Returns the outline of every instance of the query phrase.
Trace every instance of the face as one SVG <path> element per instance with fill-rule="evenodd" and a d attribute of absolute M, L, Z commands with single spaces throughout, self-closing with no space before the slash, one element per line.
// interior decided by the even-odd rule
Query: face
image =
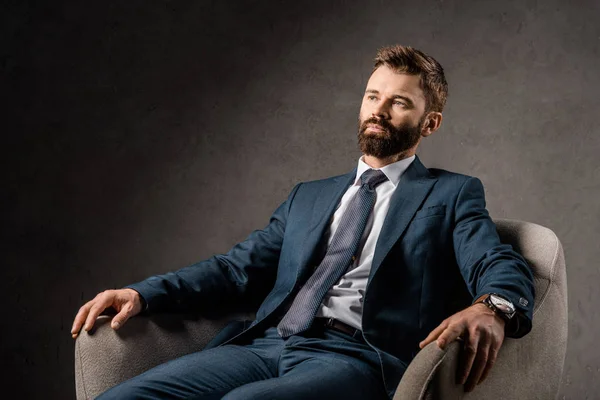
<path fill-rule="evenodd" d="M 426 102 L 423 91 L 420 87 L 420 76 L 410 75 L 395 72 L 386 66 L 382 66 L 373 72 L 368 82 L 362 102 L 359 117 L 359 132 L 358 136 L 360 149 L 366 155 L 382 158 L 388 157 L 415 149 L 419 142 L 422 134 Z"/>

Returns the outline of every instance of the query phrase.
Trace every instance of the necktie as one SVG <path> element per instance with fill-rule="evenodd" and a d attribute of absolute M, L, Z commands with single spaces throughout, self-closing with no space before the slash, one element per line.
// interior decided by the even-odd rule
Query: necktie
<path fill-rule="evenodd" d="M 375 189 L 377 185 L 388 179 L 382 171 L 370 169 L 361 174 L 361 186 L 350 202 L 340 221 L 331 243 L 321 263 L 295 297 L 292 304 L 278 325 L 278 332 L 284 338 L 302 332 L 309 328 L 325 295 L 329 290 L 343 275 L 353 261 L 355 255 L 369 216 L 375 203 L 376 195 Z"/>

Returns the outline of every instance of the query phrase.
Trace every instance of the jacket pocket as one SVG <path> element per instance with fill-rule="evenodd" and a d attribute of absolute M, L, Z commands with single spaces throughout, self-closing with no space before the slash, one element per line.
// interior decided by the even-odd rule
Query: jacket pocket
<path fill-rule="evenodd" d="M 446 205 L 436 205 L 438 206 L 433 206 L 421 209 L 415 215 L 414 220 L 439 215 L 445 215 L 446 213 Z"/>

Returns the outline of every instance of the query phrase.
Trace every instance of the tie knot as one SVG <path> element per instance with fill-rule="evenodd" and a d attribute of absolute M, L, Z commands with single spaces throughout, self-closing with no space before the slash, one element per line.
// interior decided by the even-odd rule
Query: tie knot
<path fill-rule="evenodd" d="M 361 181 L 362 185 L 368 185 L 372 190 L 378 185 L 383 182 L 387 180 L 386 175 L 380 170 L 369 169 L 361 175 Z"/>

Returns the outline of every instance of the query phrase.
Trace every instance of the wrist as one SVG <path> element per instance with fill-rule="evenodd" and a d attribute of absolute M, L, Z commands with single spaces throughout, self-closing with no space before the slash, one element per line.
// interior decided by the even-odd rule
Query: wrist
<path fill-rule="evenodd" d="M 480 303 L 489 308 L 496 316 L 504 321 L 504 327 L 507 332 L 513 330 L 517 319 L 517 311 L 512 302 L 502 296 L 495 293 L 488 293 L 481 296 L 475 300 L 474 304 Z"/>
<path fill-rule="evenodd" d="M 147 310 L 148 306 L 148 305 L 144 298 L 137 290 L 130 288 L 126 288 L 126 290 L 131 291 L 134 296 L 135 300 L 134 303 L 137 303 L 140 307 L 140 311 L 143 312 Z"/>
<path fill-rule="evenodd" d="M 505 328 L 508 323 L 508 321 L 502 317 L 495 311 L 493 310 L 481 301 L 477 301 L 473 303 L 472 307 L 478 307 L 482 310 L 480 311 L 485 314 L 494 316 L 494 318 L 497 322 L 501 322 L 501 326 Z"/>

